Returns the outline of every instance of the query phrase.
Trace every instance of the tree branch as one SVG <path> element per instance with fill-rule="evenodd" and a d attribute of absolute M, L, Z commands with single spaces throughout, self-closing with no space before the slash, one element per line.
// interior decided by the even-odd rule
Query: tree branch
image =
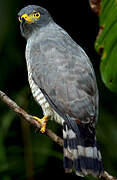
<path fill-rule="evenodd" d="M 2 101 L 6 104 L 15 112 L 22 117 L 29 123 L 35 126 L 37 131 L 39 129 L 40 129 L 41 126 L 40 126 L 39 122 L 34 119 L 33 116 L 30 115 L 16 104 L 16 103 L 7 96 L 4 92 L 0 91 L 0 97 L 1 101 Z M 45 132 L 47 136 L 48 136 L 54 141 L 61 146 L 63 146 L 63 140 L 54 133 L 49 129 L 46 129 L 46 132 Z"/>
<path fill-rule="evenodd" d="M 40 126 L 39 122 L 34 119 L 33 116 L 30 115 L 16 104 L 16 103 L 7 96 L 4 92 L 0 91 L 0 100 L 4 102 L 6 104 L 15 112 L 22 117 L 29 123 L 33 125 L 38 129 L 40 129 L 41 126 Z M 46 130 L 45 134 L 55 142 L 62 147 L 63 147 L 63 139 L 62 139 L 49 129 L 46 129 Z M 107 180 L 117 180 L 117 179 L 108 173 L 109 172 L 104 171 L 104 173 L 103 178 Z M 69 156 L 71 156 L 71 153 L 69 153 Z"/>

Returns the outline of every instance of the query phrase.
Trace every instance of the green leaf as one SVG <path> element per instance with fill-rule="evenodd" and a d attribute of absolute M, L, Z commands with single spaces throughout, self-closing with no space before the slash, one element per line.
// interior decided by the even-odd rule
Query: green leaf
<path fill-rule="evenodd" d="M 116 92 L 117 94 L 117 0 L 112 0 L 108 1 L 106 0 L 102 0 L 101 5 L 101 12 L 99 16 L 99 20 L 100 28 L 98 36 L 96 41 L 95 44 L 96 51 L 99 53 L 101 53 L 101 57 L 100 70 L 102 79 L 104 83 L 112 92 Z"/>

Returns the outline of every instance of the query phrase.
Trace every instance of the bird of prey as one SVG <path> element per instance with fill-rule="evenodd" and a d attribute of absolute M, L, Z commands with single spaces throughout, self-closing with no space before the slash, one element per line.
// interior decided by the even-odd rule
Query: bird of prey
<path fill-rule="evenodd" d="M 95 129 L 98 117 L 98 91 L 95 74 L 91 63 L 88 57 L 84 51 L 69 35 L 65 30 L 55 23 L 51 15 L 46 9 L 39 6 L 33 5 L 29 5 L 21 9 L 18 15 L 20 23 L 20 27 L 22 36 L 27 40 L 26 51 L 25 50 L 28 74 L 28 78 L 31 90 L 34 97 L 38 104 L 40 104 L 42 108 L 44 116 L 42 119 L 35 117 L 34 118 L 40 122 L 41 126 L 41 132 L 44 133 L 46 128 L 46 124 L 48 119 L 53 119 L 62 125 L 63 129 L 64 149 L 63 147 L 64 157 L 64 167 L 66 172 L 71 172 L 74 168 L 76 175 L 81 176 L 85 176 L 89 174 L 100 177 L 104 173 L 101 155 L 96 139 L 95 133 Z"/>

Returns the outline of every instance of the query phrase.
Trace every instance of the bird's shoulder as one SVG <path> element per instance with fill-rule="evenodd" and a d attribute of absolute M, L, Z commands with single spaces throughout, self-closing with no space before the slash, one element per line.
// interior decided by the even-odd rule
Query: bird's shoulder
<path fill-rule="evenodd" d="M 74 63 L 78 64 L 78 63 L 83 65 L 83 64 L 88 67 L 92 67 L 92 64 L 91 64 L 89 59 L 85 52 L 70 36 L 65 30 L 55 23 L 53 23 L 55 22 L 51 23 L 47 26 L 42 28 L 34 33 L 31 37 L 27 42 L 27 46 L 26 51 L 30 53 L 31 54 L 29 55 L 34 57 L 35 54 L 41 57 L 45 58 L 45 60 L 47 60 L 51 59 L 56 56 L 56 60 L 61 58 L 61 62 L 66 60 L 69 61 L 74 61 Z"/>
<path fill-rule="evenodd" d="M 92 64 L 91 63 L 88 57 L 82 48 L 75 42 L 72 39 L 65 30 L 61 28 L 61 27 L 54 23 L 53 23 L 46 27 L 43 27 L 39 33 L 40 34 L 35 34 L 35 39 L 34 36 L 32 41 L 31 39 L 31 47 L 29 51 L 29 59 L 31 60 L 32 64 L 32 69 L 34 66 L 34 69 L 38 69 L 38 74 L 42 73 L 40 72 L 45 72 L 45 77 L 47 73 L 48 75 L 48 80 L 50 75 L 50 77 L 57 77 L 58 80 L 58 74 L 61 78 L 66 79 L 67 76 L 67 78 L 68 84 L 72 82 L 73 83 L 74 82 L 76 87 L 79 83 L 81 89 L 89 94 L 95 94 L 96 86 L 96 82 L 95 75 Z M 49 70 L 49 75 L 48 73 Z"/>

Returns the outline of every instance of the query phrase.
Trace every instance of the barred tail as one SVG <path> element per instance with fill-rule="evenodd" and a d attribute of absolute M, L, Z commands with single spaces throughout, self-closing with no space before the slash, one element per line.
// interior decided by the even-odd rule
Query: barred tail
<path fill-rule="evenodd" d="M 101 155 L 96 141 L 95 133 L 95 129 L 91 127 L 89 126 L 91 125 L 78 125 L 78 126 L 80 133 L 80 137 L 77 136 L 72 129 L 68 127 L 66 123 L 64 123 L 63 131 L 64 145 L 64 167 L 66 172 L 72 172 L 72 169 L 75 169 L 76 175 L 81 176 L 85 176 L 89 174 L 93 175 L 94 176 L 98 176 L 100 177 L 103 173 L 104 172 L 103 168 Z"/>

